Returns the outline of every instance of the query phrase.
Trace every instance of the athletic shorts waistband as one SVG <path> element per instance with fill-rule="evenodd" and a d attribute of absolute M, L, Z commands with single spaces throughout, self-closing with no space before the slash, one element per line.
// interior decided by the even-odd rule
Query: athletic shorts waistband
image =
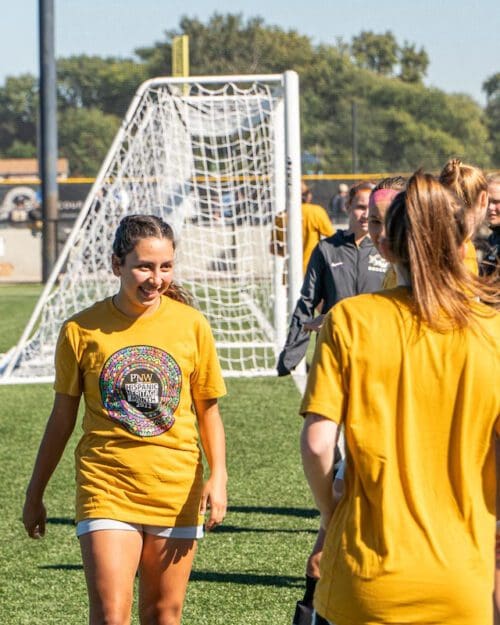
<path fill-rule="evenodd" d="M 102 530 L 116 530 L 135 531 L 150 534 L 161 537 L 170 538 L 198 539 L 203 537 L 204 531 L 202 525 L 181 527 L 177 526 L 169 527 L 125 522 L 112 519 L 95 518 L 83 520 L 77 523 L 76 530 L 77 538 L 87 533 Z"/>

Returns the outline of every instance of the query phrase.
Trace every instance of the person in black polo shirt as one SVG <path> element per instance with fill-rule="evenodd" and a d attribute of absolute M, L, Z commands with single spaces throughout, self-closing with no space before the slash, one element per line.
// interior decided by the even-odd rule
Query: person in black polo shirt
<path fill-rule="evenodd" d="M 279 376 L 287 375 L 298 365 L 305 355 L 309 341 L 311 324 L 320 323 L 322 316 L 335 304 L 344 298 L 380 290 L 388 264 L 379 254 L 368 235 L 368 203 L 373 184 L 369 182 L 361 182 L 350 188 L 347 208 L 349 220 L 347 230 L 338 230 L 334 235 L 320 241 L 313 251 L 307 268 L 299 299 L 293 314 L 285 345 L 278 359 L 277 370 Z M 317 307 L 320 306 L 320 316 L 314 320 Z"/>

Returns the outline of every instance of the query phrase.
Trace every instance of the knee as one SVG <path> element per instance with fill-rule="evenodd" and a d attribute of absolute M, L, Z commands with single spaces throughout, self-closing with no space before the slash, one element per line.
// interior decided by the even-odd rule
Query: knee
<path fill-rule="evenodd" d="M 141 625 L 180 625 L 182 613 L 182 603 L 175 603 L 169 602 L 168 605 L 157 604 L 141 607 L 141 616 L 140 621 Z"/>
<path fill-rule="evenodd" d="M 106 613 L 100 613 L 96 614 L 91 612 L 89 621 L 90 625 L 129 625 L 130 621 L 130 616 L 123 617 L 121 614 L 117 613 L 116 614 L 111 611 Z"/>

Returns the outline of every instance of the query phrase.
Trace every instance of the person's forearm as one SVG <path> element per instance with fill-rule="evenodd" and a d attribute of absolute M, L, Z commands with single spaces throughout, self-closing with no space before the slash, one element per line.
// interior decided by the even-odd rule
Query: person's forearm
<path fill-rule="evenodd" d="M 301 450 L 304 472 L 316 504 L 321 514 L 321 525 L 326 528 L 335 508 L 335 504 L 332 491 L 334 456 L 334 450 L 337 428 L 337 424 L 318 415 L 307 414 L 301 436 Z"/>
<path fill-rule="evenodd" d="M 49 480 L 58 464 L 75 426 L 79 398 L 65 398 L 56 400 L 45 430 L 38 452 L 33 471 L 27 490 L 27 496 L 32 498 L 41 499 Z"/>
<path fill-rule="evenodd" d="M 225 433 L 216 400 L 207 402 L 197 402 L 196 406 L 198 417 L 198 422 L 201 444 L 207 460 L 211 475 L 217 475 L 225 479 L 227 475 L 226 468 L 226 456 Z"/>

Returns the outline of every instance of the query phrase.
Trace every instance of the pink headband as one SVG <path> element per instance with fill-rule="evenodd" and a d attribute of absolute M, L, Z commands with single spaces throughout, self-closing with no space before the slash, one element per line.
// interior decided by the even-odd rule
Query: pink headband
<path fill-rule="evenodd" d="M 386 201 L 391 202 L 394 198 L 394 197 L 400 193 L 400 191 L 392 189 L 379 189 L 371 193 L 369 202 L 372 205 L 380 201 Z"/>

